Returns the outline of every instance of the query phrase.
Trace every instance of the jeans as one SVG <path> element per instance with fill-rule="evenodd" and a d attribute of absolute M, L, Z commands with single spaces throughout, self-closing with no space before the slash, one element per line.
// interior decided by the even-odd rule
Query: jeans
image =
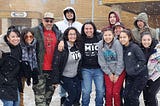
<path fill-rule="evenodd" d="M 82 106 L 89 106 L 90 100 L 90 96 L 92 89 L 92 80 L 93 80 L 95 85 L 96 91 L 95 106 L 103 106 L 103 99 L 105 90 L 104 87 L 104 80 L 103 73 L 101 69 L 82 69 L 82 80 L 83 78 L 82 83 Z"/>
<path fill-rule="evenodd" d="M 10 101 L 2 99 L 1 99 L 3 103 L 3 106 L 19 106 L 20 104 L 20 92 L 18 91 L 17 90 L 18 94 L 18 100 L 16 101 Z"/>
<path fill-rule="evenodd" d="M 75 78 L 71 78 L 63 76 L 62 75 L 62 79 L 63 83 L 61 83 L 62 86 L 68 94 L 68 95 L 65 102 L 64 101 L 64 106 L 71 106 L 76 102 L 78 101 L 81 95 L 81 80 L 77 77 L 79 76 L 73 77 Z"/>

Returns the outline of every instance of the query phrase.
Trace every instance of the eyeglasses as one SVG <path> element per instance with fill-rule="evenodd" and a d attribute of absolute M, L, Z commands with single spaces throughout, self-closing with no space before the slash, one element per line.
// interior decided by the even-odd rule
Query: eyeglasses
<path fill-rule="evenodd" d="M 31 35 L 27 36 L 25 36 L 25 39 L 29 39 L 28 38 L 32 39 L 35 38 Z"/>
<path fill-rule="evenodd" d="M 45 19 L 45 22 L 48 23 L 48 22 L 53 23 L 53 20 Z"/>

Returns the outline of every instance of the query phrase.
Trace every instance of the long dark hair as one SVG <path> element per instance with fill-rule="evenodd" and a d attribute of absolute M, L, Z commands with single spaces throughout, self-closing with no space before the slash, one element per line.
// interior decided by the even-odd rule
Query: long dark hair
<path fill-rule="evenodd" d="M 30 28 L 26 28 L 22 30 L 21 35 L 21 40 L 24 44 L 25 42 L 25 38 L 27 33 L 30 32 L 34 37 L 34 33 L 32 29 Z"/>
<path fill-rule="evenodd" d="M 84 28 L 86 24 L 88 24 L 92 25 L 92 26 L 94 30 L 93 35 L 96 35 L 97 33 L 97 29 L 95 25 L 92 21 L 86 21 L 83 25 L 81 31 L 81 35 L 82 37 L 86 37 L 87 36 L 84 31 Z"/>
<path fill-rule="evenodd" d="M 70 27 L 68 28 L 64 31 L 63 37 L 64 41 L 64 42 L 68 41 L 68 34 L 70 30 L 74 30 L 76 33 L 76 38 L 75 45 L 78 46 L 79 49 L 81 45 L 81 41 L 80 34 L 76 28 L 74 27 Z"/>
<path fill-rule="evenodd" d="M 131 41 L 137 44 L 138 44 L 138 43 L 133 35 L 131 30 L 129 29 L 124 29 L 120 32 L 122 32 L 126 33 L 129 39 L 129 41 Z"/>

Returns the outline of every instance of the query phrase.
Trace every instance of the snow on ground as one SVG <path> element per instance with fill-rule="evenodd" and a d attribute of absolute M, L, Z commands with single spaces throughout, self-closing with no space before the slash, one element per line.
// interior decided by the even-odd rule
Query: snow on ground
<path fill-rule="evenodd" d="M 25 86 L 24 95 L 24 102 L 25 106 L 35 106 L 34 101 L 34 97 L 33 93 L 32 88 L 31 86 L 27 87 L 29 86 Z M 60 103 L 60 97 L 58 93 L 59 93 L 59 87 L 56 89 L 51 102 L 51 106 L 61 106 L 59 105 Z M 93 91 L 92 89 L 93 93 L 92 91 L 91 96 L 90 106 L 94 106 L 95 92 L 94 86 L 93 85 Z M 144 106 L 142 95 L 140 97 L 140 106 Z M 158 96 L 159 102 L 160 105 L 160 91 L 157 96 Z M 0 102 L 0 106 L 2 106 L 1 100 Z"/>

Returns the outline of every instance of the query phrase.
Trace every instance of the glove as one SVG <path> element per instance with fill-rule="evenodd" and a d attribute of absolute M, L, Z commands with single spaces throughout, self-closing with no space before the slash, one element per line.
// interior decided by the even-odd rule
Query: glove
<path fill-rule="evenodd" d="M 27 81 L 26 82 L 29 87 L 31 84 L 31 78 L 27 78 Z"/>
<path fill-rule="evenodd" d="M 37 68 L 34 68 L 32 72 L 33 85 L 34 84 L 38 84 L 39 81 L 38 78 L 39 73 Z"/>

